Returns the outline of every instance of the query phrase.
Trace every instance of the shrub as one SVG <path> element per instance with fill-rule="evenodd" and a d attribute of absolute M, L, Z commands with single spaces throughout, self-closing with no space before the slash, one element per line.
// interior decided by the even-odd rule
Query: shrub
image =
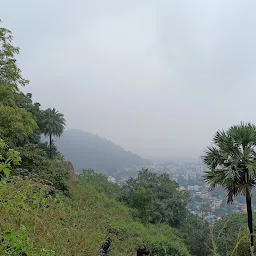
<path fill-rule="evenodd" d="M 20 167 L 28 171 L 29 172 L 25 173 L 31 177 L 37 177 L 42 180 L 46 183 L 51 185 L 62 191 L 67 191 L 68 189 L 67 180 L 68 182 L 68 169 L 63 160 L 59 158 L 49 159 L 47 156 L 47 152 L 39 147 L 38 145 L 34 144 L 27 144 L 23 147 L 17 148 L 20 152 L 22 160 Z M 15 174 L 20 174 L 20 170 L 16 170 Z"/>

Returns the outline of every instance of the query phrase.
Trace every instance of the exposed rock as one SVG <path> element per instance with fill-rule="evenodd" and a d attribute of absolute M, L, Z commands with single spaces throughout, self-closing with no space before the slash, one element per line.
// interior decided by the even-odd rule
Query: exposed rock
<path fill-rule="evenodd" d="M 64 162 L 64 163 L 68 168 L 68 177 L 70 181 L 74 182 L 76 179 L 76 175 L 74 170 L 73 165 L 71 162 L 67 161 Z"/>

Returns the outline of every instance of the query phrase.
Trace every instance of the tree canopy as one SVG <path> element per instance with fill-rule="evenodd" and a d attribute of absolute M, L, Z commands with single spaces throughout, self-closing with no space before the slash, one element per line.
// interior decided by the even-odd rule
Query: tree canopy
<path fill-rule="evenodd" d="M 29 81 L 23 78 L 21 74 L 21 71 L 17 65 L 17 61 L 16 60 L 15 55 L 19 54 L 19 48 L 12 45 L 13 35 L 12 37 L 12 32 L 9 30 L 4 28 L 0 28 L 0 85 L 6 85 L 13 90 L 18 90 L 19 86 L 23 86 L 27 84 Z"/>
<path fill-rule="evenodd" d="M 65 126 L 65 122 L 66 122 L 63 114 L 58 112 L 55 108 L 51 109 L 49 108 L 42 113 L 42 117 L 40 120 L 40 127 L 45 136 L 49 136 L 49 145 L 50 143 L 49 153 L 50 159 L 52 156 L 52 136 L 55 136 L 60 137 L 62 134 L 64 130 Z"/>
<path fill-rule="evenodd" d="M 168 174 L 160 174 L 153 173 L 146 169 L 139 172 L 137 178 L 130 178 L 122 188 L 121 196 L 120 197 L 122 201 L 138 210 L 138 213 L 141 218 L 147 218 L 152 223 L 166 223 L 174 227 L 178 227 L 186 216 L 187 212 L 186 208 L 188 201 L 188 194 L 185 192 L 180 192 L 178 189 L 179 185 L 175 181 L 170 178 Z"/>

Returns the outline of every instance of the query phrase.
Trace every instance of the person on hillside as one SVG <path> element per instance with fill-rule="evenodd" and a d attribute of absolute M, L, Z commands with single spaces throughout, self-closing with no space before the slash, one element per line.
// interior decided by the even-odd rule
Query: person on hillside
<path fill-rule="evenodd" d="M 111 243 L 111 239 L 107 239 L 105 243 L 101 245 L 100 250 L 100 255 L 105 256 L 110 256 L 110 249 Z"/>
<path fill-rule="evenodd" d="M 149 252 L 145 246 L 142 248 L 138 248 L 137 251 L 137 256 L 142 256 L 149 255 Z"/>

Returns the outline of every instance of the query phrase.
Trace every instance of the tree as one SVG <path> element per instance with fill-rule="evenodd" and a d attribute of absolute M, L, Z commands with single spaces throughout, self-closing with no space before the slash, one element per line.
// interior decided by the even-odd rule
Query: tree
<path fill-rule="evenodd" d="M 10 87 L 8 85 L 4 85 L 0 84 L 0 101 L 1 105 L 14 106 L 15 106 L 14 98 L 14 94 Z"/>
<path fill-rule="evenodd" d="M 184 241 L 190 251 L 190 253 L 194 256 L 204 256 L 209 255 L 210 251 L 209 249 L 210 247 L 210 229 L 208 223 L 206 222 L 198 216 L 197 215 L 193 215 L 190 213 L 191 214 L 187 214 L 187 216 L 182 222 L 181 226 L 179 230 L 181 233 L 182 238 L 184 238 Z"/>
<path fill-rule="evenodd" d="M 130 178 L 122 188 L 120 199 L 121 200 L 131 207 L 135 207 L 135 201 L 137 206 L 136 208 L 146 212 L 147 216 L 151 223 L 165 223 L 170 225 L 174 227 L 178 227 L 186 216 L 187 212 L 188 194 L 184 192 L 177 191 L 179 186 L 174 180 L 170 179 L 168 174 L 160 174 L 152 173 L 146 169 L 141 171 L 140 172 L 137 178 Z M 138 202 L 146 199 L 143 209 L 142 206 L 138 207 Z M 148 197 L 145 197 L 147 191 L 148 193 Z M 143 212 L 139 215 L 142 216 Z"/>
<path fill-rule="evenodd" d="M 21 108 L 5 106 L 0 104 L 0 137 L 5 140 L 7 144 L 12 144 L 8 146 L 13 146 L 17 145 L 17 143 L 22 141 L 26 139 L 27 136 L 31 135 L 34 131 L 38 129 L 37 123 L 36 122 L 33 118 L 31 114 L 26 111 L 25 109 Z"/>
<path fill-rule="evenodd" d="M 32 96 L 32 94 L 30 93 L 25 94 L 21 92 L 15 92 L 13 93 L 14 105 L 17 106 L 17 107 L 27 111 L 33 118 L 37 123 L 37 125 L 42 118 L 43 111 L 40 108 L 40 104 L 36 102 L 37 103 L 33 103 Z M 39 144 L 41 139 L 41 132 L 39 128 L 38 129 L 28 136 L 21 142 L 16 146 L 23 146 L 27 143 L 30 143 Z M 49 149 L 47 149 L 48 153 Z"/>
<path fill-rule="evenodd" d="M 38 182 L 53 185 L 54 187 L 63 191 L 67 191 L 68 169 L 64 162 L 64 161 L 58 159 L 57 157 L 53 159 L 49 159 L 46 151 L 42 149 L 36 144 L 27 144 L 23 146 L 16 148 L 20 153 L 22 160 L 21 165 L 20 163 L 20 168 L 16 168 L 12 171 L 16 174 L 14 175 L 23 176 L 27 176 Z"/>
<path fill-rule="evenodd" d="M 250 233 L 250 243 L 251 255 L 253 255 L 254 248 L 253 223 L 251 197 L 252 189 L 256 182 L 256 154 L 255 150 L 256 144 L 256 126 L 250 123 L 242 123 L 239 125 L 235 125 L 231 127 L 226 131 L 217 131 L 213 139 L 214 146 L 209 146 L 205 152 L 205 155 L 203 156 L 204 162 L 210 170 L 206 171 L 204 175 L 205 181 L 213 188 L 220 186 L 226 190 L 227 194 L 227 203 L 232 203 L 234 197 L 243 194 L 246 198 L 248 226 Z"/>
<path fill-rule="evenodd" d="M 153 208 L 154 197 L 155 197 L 153 192 L 152 189 L 143 187 L 141 186 L 139 186 L 133 190 L 131 198 L 131 203 L 130 201 L 131 207 L 135 208 L 138 212 L 138 215 L 141 220 L 146 223 L 151 221 Z"/>
<path fill-rule="evenodd" d="M 17 65 L 15 57 L 19 52 L 19 48 L 12 45 L 12 41 L 13 39 L 11 31 L 4 28 L 0 28 L 0 137 L 4 139 L 9 146 L 15 146 L 18 144 L 24 144 L 25 140 L 30 136 L 34 137 L 33 134 L 37 131 L 39 131 L 36 121 L 33 115 L 30 114 L 24 106 L 20 106 L 17 102 L 17 97 L 24 94 L 20 93 L 19 87 L 27 84 L 28 80 L 24 79 L 21 74 L 21 71 Z"/>
<path fill-rule="evenodd" d="M 30 93 L 25 94 L 21 92 L 16 92 L 18 93 L 14 93 L 14 97 L 15 105 L 20 108 L 24 108 L 25 109 L 32 114 L 35 120 L 38 121 L 40 120 L 42 114 L 42 110 L 40 110 L 40 103 L 36 102 L 37 103 L 33 103 L 32 96 L 32 94 Z"/>
<path fill-rule="evenodd" d="M 46 110 L 45 110 L 43 114 L 42 115 L 42 120 L 39 120 L 39 126 L 42 132 L 45 136 L 49 136 L 49 142 L 50 146 L 49 153 L 49 157 L 52 158 L 52 137 L 55 136 L 60 137 L 62 134 L 64 130 L 65 126 L 65 122 L 64 115 L 55 110 L 55 108 L 51 109 L 50 108 Z"/>
<path fill-rule="evenodd" d="M 16 91 L 18 90 L 18 86 L 23 86 L 27 84 L 28 80 L 24 79 L 21 74 L 21 70 L 18 67 L 16 63 L 15 55 L 20 53 L 19 52 L 19 48 L 12 45 L 12 41 L 13 39 L 11 31 L 4 28 L 0 28 L 0 85 L 8 85 L 12 90 Z"/>

